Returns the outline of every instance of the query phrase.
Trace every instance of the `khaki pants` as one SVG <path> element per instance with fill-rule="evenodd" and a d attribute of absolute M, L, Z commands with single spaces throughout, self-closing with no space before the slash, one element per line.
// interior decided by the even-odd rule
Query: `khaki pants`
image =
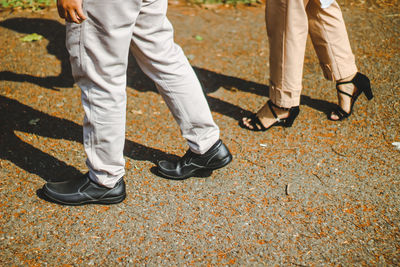
<path fill-rule="evenodd" d="M 310 34 L 311 39 L 321 65 L 325 78 L 331 80 L 335 81 L 349 77 L 357 72 L 354 56 L 352 53 L 347 33 L 340 8 L 336 1 L 326 8 L 321 8 L 321 4 L 319 0 L 267 0 L 266 9 L 266 19 L 270 48 L 270 97 L 273 103 L 281 107 L 288 108 L 299 105 L 302 86 L 302 81 L 304 57 L 307 37 Z"/>
<path fill-rule="evenodd" d="M 84 0 L 83 7 L 88 19 L 81 24 L 68 24 L 66 44 L 69 52 L 74 77 L 82 92 L 82 101 L 85 114 L 83 129 L 84 135 L 84 144 L 90 176 L 93 180 L 108 187 L 113 187 L 118 180 L 125 174 L 123 152 L 125 138 L 126 106 L 126 73 L 129 49 L 131 50 L 142 70 L 153 80 L 180 127 L 183 137 L 187 139 L 190 148 L 193 152 L 201 154 L 206 152 L 219 138 L 219 129 L 212 119 L 211 113 L 200 84 L 193 70 L 180 47 L 173 42 L 173 27 L 166 17 L 167 5 L 167 0 Z"/>

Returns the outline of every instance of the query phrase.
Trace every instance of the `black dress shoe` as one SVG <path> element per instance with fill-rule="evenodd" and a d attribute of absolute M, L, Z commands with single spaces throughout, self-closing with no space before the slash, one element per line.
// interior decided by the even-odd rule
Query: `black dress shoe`
<path fill-rule="evenodd" d="M 81 176 L 81 177 L 63 182 L 46 183 L 43 188 L 44 195 L 56 202 L 63 204 L 72 205 L 95 204 L 115 204 L 123 201 L 126 198 L 125 185 L 123 178 L 112 188 L 108 188 L 100 185 L 92 181 L 87 174 Z"/>
<path fill-rule="evenodd" d="M 197 172 L 201 170 L 214 170 L 225 166 L 232 161 L 232 155 L 224 144 L 219 139 L 206 153 L 201 155 L 193 153 L 191 150 L 188 150 L 184 156 L 179 160 L 177 162 L 163 161 L 158 162 L 158 170 L 160 174 L 166 177 L 174 179 L 184 179 L 188 178 L 192 176 Z"/>

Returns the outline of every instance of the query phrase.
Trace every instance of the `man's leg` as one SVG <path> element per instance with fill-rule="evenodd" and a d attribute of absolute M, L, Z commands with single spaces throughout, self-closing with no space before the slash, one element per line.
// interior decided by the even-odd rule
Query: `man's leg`
<path fill-rule="evenodd" d="M 83 129 L 84 133 L 84 145 L 87 156 L 87 163 L 90 178 L 102 185 L 112 188 L 118 180 L 124 175 L 124 165 L 123 150 L 125 138 L 126 92 L 126 73 L 130 42 L 134 24 L 140 9 L 141 1 L 131 1 L 119 0 L 115 1 L 99 0 L 84 1 L 88 19 L 81 25 L 67 25 L 67 46 L 71 56 L 71 63 L 75 79 L 82 91 L 82 101 L 85 113 Z"/>
<path fill-rule="evenodd" d="M 155 82 L 158 89 L 179 125 L 182 131 L 183 137 L 187 139 L 191 150 L 196 153 L 204 154 L 219 138 L 219 129 L 214 122 L 207 102 L 197 77 L 180 47 L 174 43 L 173 36 L 173 27 L 166 17 L 167 5 L 167 0 L 145 1 L 144 2 L 134 28 L 131 48 L 142 70 Z"/>
<path fill-rule="evenodd" d="M 66 45 L 70 54 L 72 69 L 75 80 L 82 90 L 82 102 L 85 114 L 83 129 L 84 134 L 83 138 L 89 172 L 83 179 L 72 181 L 67 184 L 47 184 L 44 189 L 47 195 L 57 201 L 68 204 L 103 203 L 116 203 L 123 200 L 125 189 L 122 178 L 124 174 L 124 164 L 123 152 L 125 137 L 126 82 L 127 63 L 133 27 L 141 6 L 141 0 L 116 0 L 112 1 L 104 0 L 88 0 L 83 2 L 87 18 L 82 24 L 68 24 Z"/>
<path fill-rule="evenodd" d="M 133 32 L 132 43 L 132 51 L 136 58 L 138 63 L 144 72 L 155 82 L 158 89 L 180 127 L 183 136 L 188 142 L 191 152 L 198 155 L 205 154 L 216 144 L 219 139 L 219 129 L 213 120 L 209 107 L 197 77 L 180 47 L 174 43 L 173 36 L 173 27 L 166 17 L 167 5 L 167 0 L 160 0 L 152 1 L 144 0 L 143 4 L 135 25 Z M 223 144 L 216 150 L 225 148 Z"/>

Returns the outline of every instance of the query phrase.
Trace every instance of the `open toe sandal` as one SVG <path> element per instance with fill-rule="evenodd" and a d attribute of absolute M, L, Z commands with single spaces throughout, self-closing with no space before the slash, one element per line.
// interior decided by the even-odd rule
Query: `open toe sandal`
<path fill-rule="evenodd" d="M 270 99 L 267 103 L 272 114 L 276 121 L 271 125 L 269 127 L 265 127 L 262 123 L 258 117 L 256 113 L 254 113 L 248 117 L 250 119 L 249 124 L 253 127 L 251 128 L 249 127 L 242 122 L 244 121 L 240 121 L 240 126 L 243 128 L 253 131 L 265 131 L 274 126 L 276 126 L 291 127 L 294 121 L 298 115 L 300 111 L 299 106 L 292 107 L 286 110 L 290 111 L 289 112 L 289 116 L 286 118 L 279 118 L 272 107 L 274 105 Z"/>

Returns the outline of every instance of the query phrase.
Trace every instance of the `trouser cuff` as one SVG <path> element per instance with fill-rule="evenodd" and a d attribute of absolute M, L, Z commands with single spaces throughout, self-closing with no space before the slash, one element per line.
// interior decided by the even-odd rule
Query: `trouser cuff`
<path fill-rule="evenodd" d="M 330 64 L 326 64 L 320 63 L 324 76 L 327 80 L 334 81 L 336 81 L 344 79 L 349 77 L 353 75 L 358 72 L 356 65 L 354 64 L 347 65 L 346 67 L 341 67 L 336 70 L 334 70 Z"/>
<path fill-rule="evenodd" d="M 270 85 L 269 96 L 273 104 L 274 104 L 279 107 L 284 108 L 290 108 L 295 106 L 299 106 L 300 102 L 301 90 L 301 88 L 297 90 L 287 90 L 281 89 L 273 85 Z"/>
<path fill-rule="evenodd" d="M 114 187 L 117 183 L 124 175 L 125 174 L 114 176 L 110 176 L 112 175 L 102 172 L 94 171 L 90 170 L 89 173 L 89 178 L 96 183 L 106 187 L 109 188 L 114 188 Z"/>

